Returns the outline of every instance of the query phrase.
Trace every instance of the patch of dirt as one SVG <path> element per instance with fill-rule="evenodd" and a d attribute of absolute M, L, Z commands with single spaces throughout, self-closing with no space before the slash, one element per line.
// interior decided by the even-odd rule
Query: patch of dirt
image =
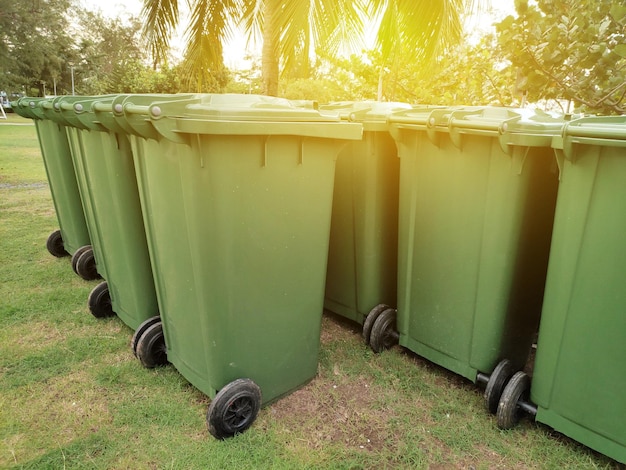
<path fill-rule="evenodd" d="M 280 400 L 271 407 L 270 411 L 272 418 L 282 425 L 286 431 L 302 435 L 309 448 L 320 448 L 329 443 L 341 443 L 345 446 L 363 450 L 376 450 L 385 446 L 385 439 L 390 435 L 387 429 L 389 415 L 382 410 L 376 410 L 377 390 L 365 378 L 360 377 L 352 381 L 336 375 L 335 380 L 318 378 L 305 387 Z"/>
<path fill-rule="evenodd" d="M 321 339 L 321 344 L 323 345 L 339 339 L 353 339 L 356 335 L 360 340 L 361 336 L 361 326 L 333 313 L 325 311 L 322 321 Z"/>

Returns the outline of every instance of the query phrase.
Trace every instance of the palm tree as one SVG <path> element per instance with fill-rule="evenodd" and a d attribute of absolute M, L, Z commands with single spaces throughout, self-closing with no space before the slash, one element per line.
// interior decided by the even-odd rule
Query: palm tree
<path fill-rule="evenodd" d="M 192 11 L 190 24 L 187 29 L 187 74 L 195 79 L 199 87 L 206 79 L 207 71 L 223 68 L 222 45 L 234 32 L 236 24 L 242 24 L 249 38 L 262 38 L 262 93 L 270 95 L 277 95 L 281 63 L 284 71 L 299 69 L 300 75 L 306 77 L 310 72 L 310 53 L 312 49 L 335 53 L 343 46 L 357 47 L 363 35 L 363 19 L 374 18 L 380 21 L 377 43 L 386 64 L 393 64 L 394 53 L 404 48 L 418 60 L 426 60 L 433 57 L 444 45 L 460 37 L 463 14 L 475 0 L 213 0 L 189 0 Z M 155 66 L 164 60 L 169 46 L 169 38 L 180 22 L 179 0 L 144 0 L 143 14 L 144 22 L 144 34 L 150 44 Z M 380 81 L 381 85 L 384 76 L 383 67 Z"/>
<path fill-rule="evenodd" d="M 309 78 L 311 69 L 310 56 L 312 48 L 334 54 L 344 45 L 353 47 L 357 46 L 362 35 L 363 21 L 366 12 L 364 0 L 243 0 L 244 6 L 242 24 L 250 38 L 261 36 L 263 40 L 262 59 L 262 70 L 263 92 L 272 95 L 278 94 L 279 64 L 283 64 L 283 71 L 297 71 L 300 77 Z"/>
<path fill-rule="evenodd" d="M 205 84 L 212 81 L 212 74 L 221 73 L 223 66 L 223 43 L 233 32 L 233 24 L 231 20 L 240 16 L 241 8 L 241 0 L 198 0 L 189 3 L 191 8 L 190 19 L 186 33 L 186 46 L 184 66 L 188 89 L 200 92 Z M 154 68 L 163 63 L 167 62 L 167 56 L 170 46 L 170 39 L 180 22 L 179 0 L 144 0 L 142 15 L 144 22 L 143 33 L 149 45 Z"/>
<path fill-rule="evenodd" d="M 378 99 L 382 99 L 385 73 L 388 69 L 392 74 L 398 60 L 411 60 L 425 67 L 448 47 L 461 39 L 463 30 L 463 20 L 465 15 L 477 10 L 484 1 L 478 0 L 369 0 L 368 16 L 378 22 L 376 46 L 382 56 L 382 64 L 379 75 Z"/>

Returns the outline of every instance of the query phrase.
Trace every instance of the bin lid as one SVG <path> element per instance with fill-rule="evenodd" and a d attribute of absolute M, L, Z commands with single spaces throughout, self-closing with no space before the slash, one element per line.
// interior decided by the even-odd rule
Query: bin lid
<path fill-rule="evenodd" d="M 177 133 L 227 135 L 294 135 L 351 140 L 358 140 L 362 138 L 363 125 L 343 121 L 337 116 L 324 114 L 310 107 L 302 107 L 287 99 L 258 95 L 232 94 L 200 94 L 193 99 L 186 98 L 179 101 L 155 102 L 149 107 L 149 115 L 155 127 L 165 136 L 169 135 L 168 122 L 173 122 L 176 126 L 170 130 Z M 141 111 L 131 106 L 132 96 L 124 103 L 124 111 L 130 113 Z"/>
<path fill-rule="evenodd" d="M 396 112 L 389 116 L 389 123 L 402 123 L 419 125 L 443 131 L 449 131 L 455 129 L 464 130 L 468 133 L 475 131 L 482 133 L 486 132 L 501 133 L 519 133 L 548 134 L 552 135 L 560 133 L 565 119 L 563 115 L 554 115 L 536 109 L 520 108 L 459 106 L 453 107 L 431 107 L 419 106 L 409 110 Z"/>
<path fill-rule="evenodd" d="M 336 121 L 339 117 L 323 114 L 311 107 L 305 107 L 286 99 L 261 95 L 233 94 L 207 94 L 201 95 L 198 104 L 188 104 L 181 116 L 186 117 L 196 117 L 206 119 L 211 119 L 242 121 L 276 121 L 287 122 Z"/>
<path fill-rule="evenodd" d="M 390 115 L 389 120 L 392 136 L 399 138 L 398 129 L 406 128 L 425 131 L 430 139 L 435 143 L 443 133 L 448 134 L 455 145 L 462 146 L 463 135 L 479 135 L 498 138 L 503 149 L 508 153 L 510 146 L 525 146 L 529 147 L 550 146 L 552 137 L 561 133 L 565 122 L 565 115 L 554 115 L 538 110 L 523 108 L 485 107 L 444 107 L 436 108 L 418 107 L 410 110 L 402 111 Z"/>

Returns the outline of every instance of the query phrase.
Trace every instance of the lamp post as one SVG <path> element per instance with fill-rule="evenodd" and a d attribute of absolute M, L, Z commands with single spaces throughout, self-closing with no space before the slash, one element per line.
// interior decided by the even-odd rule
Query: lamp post
<path fill-rule="evenodd" d="M 72 65 L 70 66 L 71 72 L 71 78 L 72 96 L 76 95 L 75 94 L 75 90 L 74 73 L 74 66 Z"/>

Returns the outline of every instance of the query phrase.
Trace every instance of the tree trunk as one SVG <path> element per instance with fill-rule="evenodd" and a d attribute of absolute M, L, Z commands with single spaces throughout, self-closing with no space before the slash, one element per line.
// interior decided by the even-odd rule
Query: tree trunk
<path fill-rule="evenodd" d="M 381 65 L 379 72 L 378 86 L 377 93 L 377 101 L 382 101 L 383 97 L 383 90 L 384 70 L 384 65 Z"/>
<path fill-rule="evenodd" d="M 280 2 L 276 0 L 266 0 L 264 8 L 263 45 L 262 50 L 262 93 L 271 96 L 277 96 L 278 92 L 279 70 L 279 45 L 278 43 L 279 33 L 276 29 L 277 19 L 279 12 Z"/>

